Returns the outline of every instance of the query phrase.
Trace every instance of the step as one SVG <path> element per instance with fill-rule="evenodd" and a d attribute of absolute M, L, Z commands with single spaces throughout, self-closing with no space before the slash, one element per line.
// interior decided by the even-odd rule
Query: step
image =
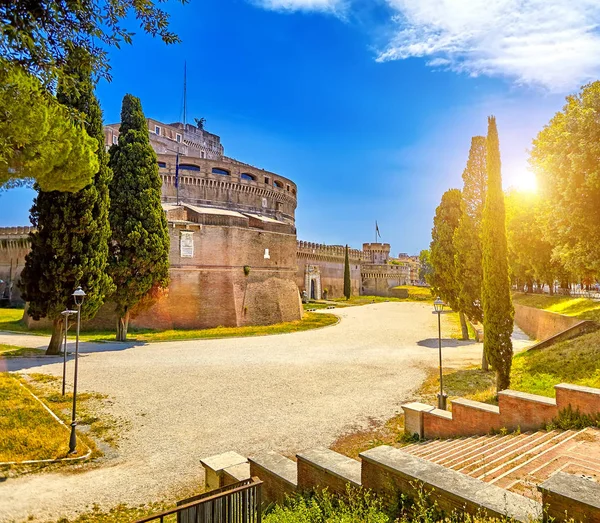
<path fill-rule="evenodd" d="M 346 494 L 348 484 L 359 487 L 361 483 L 361 463 L 353 459 L 326 448 L 319 447 L 297 454 L 298 486 L 299 490 L 314 490 L 318 488 L 326 488 L 331 492 L 341 495 Z"/>
<path fill-rule="evenodd" d="M 485 449 L 499 445 L 504 437 L 484 436 L 476 439 L 468 445 L 453 452 L 438 456 L 434 460 L 435 462 L 449 467 L 448 463 L 454 463 L 463 460 L 465 456 L 470 456 L 485 451 Z"/>
<path fill-rule="evenodd" d="M 600 484 L 580 477 L 559 472 L 539 486 L 546 509 L 546 517 L 551 521 L 560 521 L 565 519 L 565 511 L 568 518 L 577 521 L 600 522 Z"/>
<path fill-rule="evenodd" d="M 286 497 L 296 492 L 297 488 L 297 467 L 296 462 L 274 451 L 273 450 L 247 458 L 250 464 L 250 473 L 252 477 L 257 477 L 263 481 L 262 490 L 262 497 L 265 504 L 274 503 L 280 503 L 284 501 Z"/>
<path fill-rule="evenodd" d="M 491 469 L 496 467 L 502 463 L 510 460 L 528 450 L 532 449 L 550 439 L 553 437 L 553 433 L 538 432 L 523 445 L 506 453 L 500 449 L 493 457 L 485 456 L 478 462 L 473 462 L 459 469 L 459 471 L 477 477 L 481 474 Z"/>
<path fill-rule="evenodd" d="M 470 474 L 487 482 L 493 482 L 509 473 L 534 459 L 543 452 L 552 449 L 558 443 L 569 437 L 571 431 L 565 432 L 553 432 L 551 437 L 542 441 L 537 445 L 517 454 L 512 458 L 502 462 L 498 465 L 492 468 L 486 467 L 487 470 L 477 473 L 479 475 Z"/>
<path fill-rule="evenodd" d="M 432 461 L 437 462 L 437 460 L 450 454 L 464 450 L 478 444 L 477 442 L 481 440 L 481 437 L 472 437 L 468 438 L 463 438 L 450 440 L 446 440 L 447 444 L 425 455 L 419 456 Z"/>
<path fill-rule="evenodd" d="M 229 451 L 227 452 L 200 459 L 200 462 L 205 471 L 205 485 L 208 490 L 212 490 L 224 486 L 223 479 L 223 471 L 228 468 L 237 465 L 242 464 L 247 462 L 247 459 L 243 456 L 233 451 Z"/>
<path fill-rule="evenodd" d="M 416 456 L 425 458 L 426 456 L 439 451 L 442 449 L 446 449 L 450 445 L 457 441 L 462 441 L 462 437 L 458 439 L 441 439 L 431 440 L 427 445 L 423 445 L 420 449 L 417 449 L 411 452 L 410 453 Z"/>
<path fill-rule="evenodd" d="M 486 444 L 482 444 L 479 448 L 472 451 L 464 455 L 460 458 L 455 458 L 441 464 L 462 471 L 467 467 L 478 462 L 487 461 L 517 447 L 526 444 L 534 437 L 532 433 L 518 436 L 512 435 L 508 435 L 501 437 L 495 438 Z"/>
<path fill-rule="evenodd" d="M 493 479 L 490 483 L 496 483 L 509 484 L 515 479 L 526 476 L 541 466 L 545 461 L 550 460 L 554 457 L 560 456 L 563 451 L 565 446 L 575 438 L 581 431 L 565 431 L 566 437 L 562 439 L 554 445 L 549 447 L 538 454 L 532 456 L 524 462 L 516 465 L 516 466 Z"/>

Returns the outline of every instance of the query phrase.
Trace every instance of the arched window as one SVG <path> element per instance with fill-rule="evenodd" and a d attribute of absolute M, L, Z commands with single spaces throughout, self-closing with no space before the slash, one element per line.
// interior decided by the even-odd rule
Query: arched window
<path fill-rule="evenodd" d="M 219 168 L 212 168 L 212 174 L 214 174 L 228 176 L 230 175 L 229 171 Z"/>
<path fill-rule="evenodd" d="M 295 195 L 297 194 L 296 189 L 292 189 L 292 194 Z"/>
<path fill-rule="evenodd" d="M 163 162 L 159 161 L 158 164 L 159 168 L 166 168 L 166 162 Z"/>
<path fill-rule="evenodd" d="M 180 170 L 184 170 L 200 172 L 200 167 L 196 165 L 190 164 L 180 164 L 179 167 Z"/>
<path fill-rule="evenodd" d="M 241 173 L 240 178 L 244 180 L 256 181 L 256 177 L 253 175 L 248 173 Z"/>
<path fill-rule="evenodd" d="M 284 187 L 282 182 L 278 181 L 279 180 L 274 180 L 274 185 L 279 188 L 283 188 Z"/>

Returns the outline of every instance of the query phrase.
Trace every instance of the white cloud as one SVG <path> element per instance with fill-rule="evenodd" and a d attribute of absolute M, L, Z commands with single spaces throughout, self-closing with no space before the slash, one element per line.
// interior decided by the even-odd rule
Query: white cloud
<path fill-rule="evenodd" d="M 271 10 L 284 11 L 315 11 L 335 13 L 342 9 L 345 3 L 343 0 L 255 0 L 255 3 L 261 7 Z"/>
<path fill-rule="evenodd" d="M 506 76 L 521 84 L 542 86 L 556 92 L 568 91 L 588 81 L 600 77 L 600 0 L 385 0 L 397 13 L 393 20 L 400 27 L 391 42 L 377 57 L 378 61 L 400 60 L 412 57 L 428 58 L 428 66 L 442 67 L 472 75 Z"/>

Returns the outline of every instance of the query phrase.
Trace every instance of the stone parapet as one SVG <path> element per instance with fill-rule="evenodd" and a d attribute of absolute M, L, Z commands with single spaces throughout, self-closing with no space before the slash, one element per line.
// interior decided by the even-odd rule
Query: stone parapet
<path fill-rule="evenodd" d="M 250 475 L 258 477 L 263 481 L 263 490 L 262 495 L 265 504 L 273 503 L 280 503 L 284 501 L 286 497 L 291 495 L 296 492 L 298 483 L 297 474 L 297 468 L 295 462 L 273 451 L 270 451 L 265 453 L 247 458 L 250 464 Z"/>
<path fill-rule="evenodd" d="M 534 501 L 496 486 L 414 456 L 389 446 L 381 446 L 361 453 L 362 465 L 362 486 L 373 491 L 390 503 L 397 501 L 399 492 L 412 499 L 418 498 L 421 487 L 426 492 L 431 503 L 436 503 L 438 509 L 448 516 L 454 512 L 467 513 L 473 515 L 484 515 L 497 518 L 512 518 L 518 521 L 528 522 L 541 517 L 541 505 Z"/>
<path fill-rule="evenodd" d="M 600 484 L 588 479 L 561 472 L 557 472 L 537 488 L 542 494 L 542 504 L 544 508 L 544 522 L 581 521 L 588 523 L 600 523 Z"/>
<path fill-rule="evenodd" d="M 347 485 L 360 486 L 361 470 L 361 464 L 357 461 L 326 448 L 318 448 L 297 454 L 298 490 L 309 491 L 326 488 L 331 492 L 341 495 L 346 493 Z"/>

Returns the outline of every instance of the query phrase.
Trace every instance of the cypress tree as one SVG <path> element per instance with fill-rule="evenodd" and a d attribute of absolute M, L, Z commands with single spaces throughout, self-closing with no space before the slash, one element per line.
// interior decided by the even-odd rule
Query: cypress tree
<path fill-rule="evenodd" d="M 344 276 L 344 295 L 348 301 L 351 296 L 351 278 L 350 274 L 349 255 L 348 245 L 346 245 L 345 248 Z"/>
<path fill-rule="evenodd" d="M 158 171 L 157 157 L 150 143 L 146 119 L 139 99 L 127 93 L 123 99 L 119 140 L 110 150 L 110 165 L 114 173 L 110 188 L 110 221 L 112 233 L 110 264 L 109 270 L 117 289 L 112 297 L 116 305 L 117 321 L 117 340 L 125 341 L 130 315 L 143 303 L 147 306 L 156 290 L 167 287 L 169 278 L 169 240 L 166 216 L 161 205 L 161 181 Z"/>
<path fill-rule="evenodd" d="M 105 152 L 101 110 L 94 93 L 94 85 L 91 78 L 92 71 L 84 50 L 75 48 L 70 53 L 65 66 L 75 80 L 75 89 L 66 90 L 60 85 L 56 96 L 59 102 L 80 112 L 85 120 L 85 127 L 88 134 L 96 140 L 98 145 L 96 153 L 99 166 L 92 183 L 75 193 L 53 191 L 47 192 L 39 191 L 30 213 L 30 219 L 37 231 L 31 234 L 31 251 L 27 256 L 20 283 L 24 298 L 28 303 L 27 314 L 36 320 L 46 317 L 53 321 L 53 331 L 47 354 L 59 354 L 63 326 L 61 312 L 67 308 L 73 308 L 72 293 L 79 284 L 87 294 L 82 307 L 82 319 L 92 318 L 114 288 L 106 272 L 110 231 L 108 218 L 109 200 L 108 185 L 112 174 L 107 164 L 108 158 Z"/>
<path fill-rule="evenodd" d="M 496 384 L 498 392 L 510 387 L 510 373 L 513 353 L 511 336 L 513 328 L 513 320 L 514 312 L 511 298 L 507 249 L 505 203 L 502 189 L 499 141 L 495 117 L 491 116 L 488 120 L 487 151 L 487 191 L 483 213 L 482 230 L 483 260 L 483 279 L 482 290 L 484 337 L 484 351 L 487 359 L 496 373 Z"/>
<path fill-rule="evenodd" d="M 464 183 L 463 187 L 460 223 L 455 233 L 454 240 L 456 251 L 456 269 L 459 287 L 458 292 L 459 309 L 472 321 L 483 322 L 483 312 L 481 302 L 481 288 L 483 276 L 482 259 L 481 223 L 487 182 L 486 165 L 486 137 L 476 136 L 472 140 L 467 165 L 462 176 Z"/>
<path fill-rule="evenodd" d="M 432 271 L 428 278 L 432 291 L 450 305 L 453 310 L 460 311 L 458 304 L 458 284 L 455 266 L 455 257 L 456 253 L 453 241 L 456 229 L 459 225 L 461 213 L 461 203 L 462 199 L 460 189 L 451 189 L 442 194 L 441 204 L 437 207 L 432 232 L 432 241 L 430 245 L 430 260 Z M 460 319 L 466 330 L 466 322 L 462 313 Z"/>

